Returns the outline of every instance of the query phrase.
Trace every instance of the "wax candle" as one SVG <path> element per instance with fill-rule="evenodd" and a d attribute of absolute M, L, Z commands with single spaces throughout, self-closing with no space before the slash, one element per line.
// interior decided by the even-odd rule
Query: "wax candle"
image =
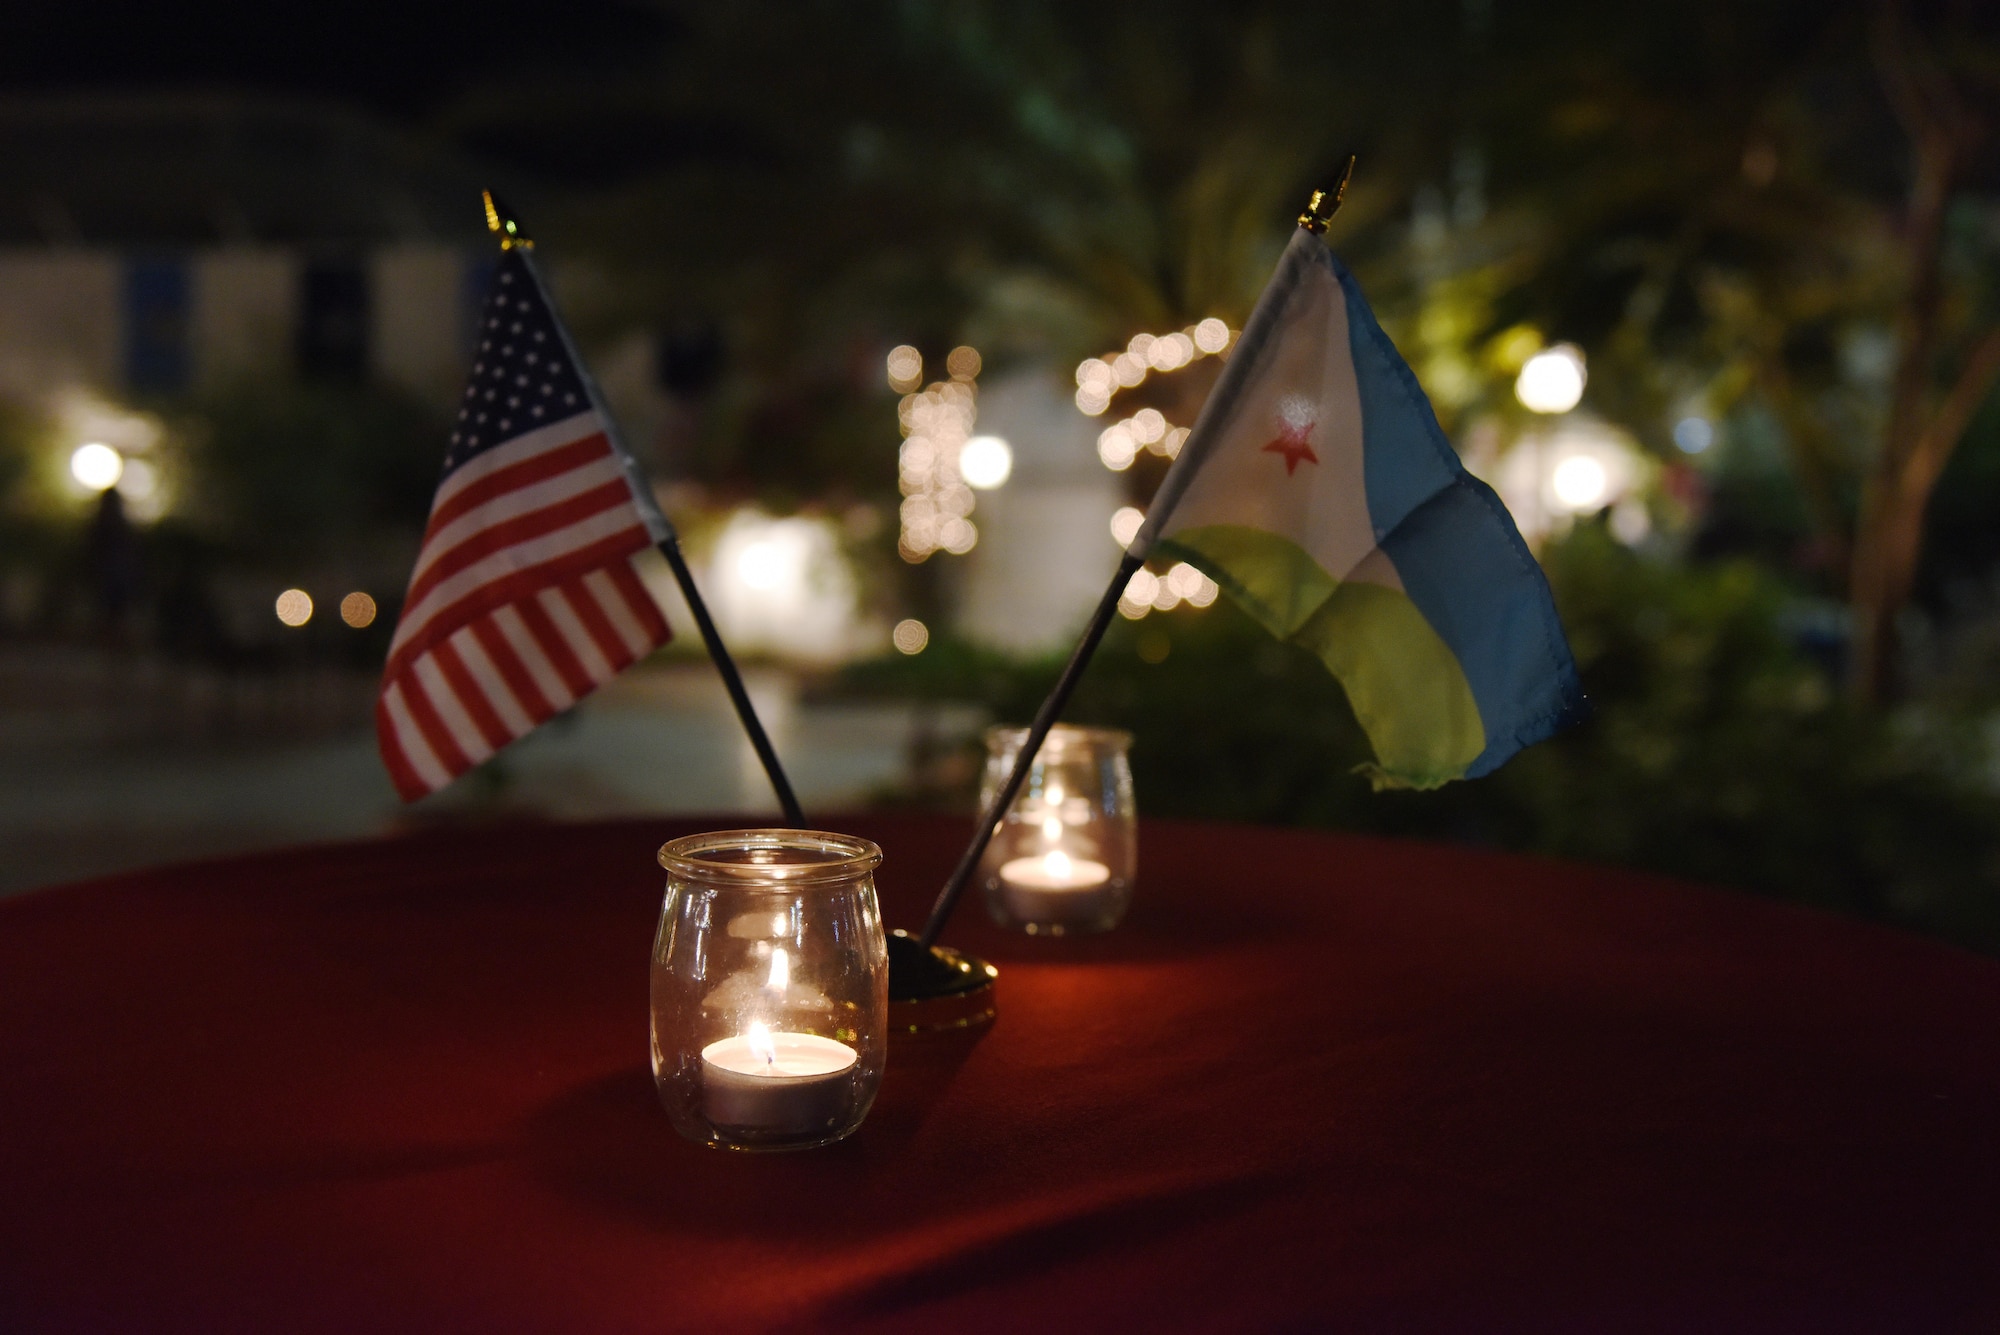
<path fill-rule="evenodd" d="M 1041 855 L 1007 860 L 999 869 L 1002 892 L 1014 916 L 1028 923 L 1062 923 L 1092 919 L 1103 913 L 1111 874 L 1106 864 L 1088 858 L 1074 858 L 1058 848 Z"/>
<path fill-rule="evenodd" d="M 1035 934 L 1064 934 L 1108 930 L 1122 918 L 1132 892 L 1136 848 L 1129 769 L 1123 754 L 1130 739 L 1120 732 L 1054 727 L 1026 769 L 1018 795 L 994 834 L 979 870 L 989 914 L 1001 925 Z M 988 731 L 988 760 L 981 801 L 990 807 L 1018 770 L 1029 730 L 999 728 Z"/>
<path fill-rule="evenodd" d="M 855 1094 L 852 1074 L 859 1058 L 855 1049 L 839 1041 L 811 1034 L 772 1030 L 762 1022 L 751 1022 L 744 1033 L 710 1043 L 702 1049 L 703 1114 L 711 1123 L 736 1129 L 789 1134 L 802 1134 L 837 1125 L 850 1115 Z"/>

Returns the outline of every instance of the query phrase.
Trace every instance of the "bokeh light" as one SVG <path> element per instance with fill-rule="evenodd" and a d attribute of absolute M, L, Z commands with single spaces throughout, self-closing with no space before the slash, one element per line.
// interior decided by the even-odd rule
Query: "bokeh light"
<path fill-rule="evenodd" d="M 1155 340 L 1148 351 L 1147 360 L 1154 369 L 1168 372 L 1177 370 L 1191 362 L 1196 354 L 1196 347 L 1189 335 L 1183 332 L 1175 332 Z"/>
<path fill-rule="evenodd" d="M 921 355 L 915 347 L 908 345 L 901 345 L 891 350 L 886 360 L 887 379 L 891 387 L 900 393 L 909 393 L 921 385 L 923 368 Z"/>
<path fill-rule="evenodd" d="M 927 627 L 922 621 L 914 619 L 904 619 L 894 627 L 891 638 L 895 648 L 905 655 L 914 655 L 921 652 L 929 643 L 930 635 Z"/>
<path fill-rule="evenodd" d="M 898 404 L 898 416 L 905 439 L 898 456 L 898 486 L 905 498 L 900 508 L 899 554 L 909 563 L 922 563 L 941 550 L 960 556 L 977 543 L 977 529 L 969 520 L 976 504 L 973 488 L 1000 487 L 1012 472 L 1012 449 L 1000 437 L 971 435 L 977 418 L 977 390 L 973 380 L 982 364 L 977 350 L 961 345 L 946 360 L 954 378 L 905 395 Z"/>
<path fill-rule="evenodd" d="M 106 491 L 118 483 L 125 467 L 123 456 L 109 446 L 100 442 L 89 442 L 78 447 L 70 457 L 70 471 L 73 478 L 81 485 L 94 492 Z"/>
<path fill-rule="evenodd" d="M 277 617 L 284 625 L 295 628 L 304 626 L 310 619 L 314 610 L 312 598 L 304 591 L 295 587 L 283 591 L 276 600 L 275 607 Z"/>
<path fill-rule="evenodd" d="M 1558 502 L 1571 512 L 1581 512 L 1597 508 L 1608 494 L 1610 480 L 1604 465 L 1597 459 L 1588 455 L 1574 455 L 1559 461 L 1551 475 L 1551 487 Z"/>
<path fill-rule="evenodd" d="M 1587 377 L 1583 356 L 1580 350 L 1569 344 L 1560 344 L 1536 354 L 1525 363 L 1516 381 L 1515 392 L 1520 404 L 1535 412 L 1549 414 L 1562 413 L 1573 409 L 1580 401 Z"/>
<path fill-rule="evenodd" d="M 984 435 L 969 439 L 961 451 L 959 459 L 960 474 L 968 487 L 983 490 L 991 490 L 1002 486 L 1010 477 L 1013 464 L 1013 451 L 1005 439 L 996 436 Z"/>
<path fill-rule="evenodd" d="M 962 555 L 970 551 L 977 543 L 977 529 L 967 518 L 954 517 L 947 520 L 940 526 L 938 544 L 945 550 L 954 555 Z"/>
<path fill-rule="evenodd" d="M 1115 471 L 1122 471 L 1130 467 L 1139 447 L 1129 427 L 1122 423 L 1106 429 L 1100 435 L 1098 441 L 1098 455 L 1105 466 Z"/>
<path fill-rule="evenodd" d="M 785 578 L 789 564 L 786 552 L 775 542 L 767 540 L 754 540 L 743 545 L 738 551 L 735 563 L 736 575 L 747 588 L 763 591 L 775 589 Z"/>
<path fill-rule="evenodd" d="M 1155 599 L 1161 587 L 1158 577 L 1143 568 L 1133 574 L 1121 596 L 1119 604 L 1119 612 L 1129 619 L 1136 620 L 1143 618 L 1153 610 Z"/>
<path fill-rule="evenodd" d="M 1144 524 L 1144 514 L 1137 507 L 1125 506 L 1117 510 L 1110 519 L 1110 533 L 1121 548 L 1129 547 Z"/>
<path fill-rule="evenodd" d="M 1076 370 L 1076 405 L 1086 416 L 1102 416 L 1119 391 L 1141 385 L 1150 373 L 1172 373 L 1203 357 L 1221 353 L 1235 336 L 1222 319 L 1209 317 L 1185 329 L 1157 335 L 1142 331 L 1133 335 L 1124 349 L 1080 361 Z M 1188 435 L 1188 428 L 1173 426 L 1156 408 L 1144 408 L 1099 437 L 1098 455 L 1107 468 L 1119 472 L 1130 467 L 1140 448 L 1171 459 L 1177 456 Z"/>
<path fill-rule="evenodd" d="M 341 618 L 348 626 L 358 629 L 367 627 L 375 620 L 378 611 L 376 601 L 367 592 L 355 591 L 346 595 L 342 600 L 339 607 Z"/>
<path fill-rule="evenodd" d="M 1714 441 L 1714 426 L 1708 419 L 1697 415 L 1692 415 L 1679 420 L 1673 429 L 1673 438 L 1677 446 L 1685 453 L 1696 454 L 1706 451 Z"/>
<path fill-rule="evenodd" d="M 121 496 L 127 500 L 143 504 L 152 500 L 157 493 L 159 480 L 157 470 L 143 459 L 123 460 L 121 472 L 115 484 Z"/>

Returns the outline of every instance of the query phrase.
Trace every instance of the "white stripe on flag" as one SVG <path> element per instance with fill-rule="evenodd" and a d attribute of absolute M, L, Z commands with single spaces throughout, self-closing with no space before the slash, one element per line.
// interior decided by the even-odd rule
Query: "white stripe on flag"
<path fill-rule="evenodd" d="M 472 630 L 463 627 L 448 640 L 497 715 L 512 737 L 519 738 L 531 730 L 534 724 Z"/>
<path fill-rule="evenodd" d="M 593 410 L 586 411 L 526 433 L 474 457 L 443 479 L 434 498 L 432 509 L 433 513 L 459 492 L 498 471 L 603 430 L 602 424 Z"/>
<path fill-rule="evenodd" d="M 635 660 L 642 658 L 653 648 L 650 638 L 632 610 L 625 595 L 603 570 L 593 570 L 582 579 L 583 586 L 594 599 Z"/>
<path fill-rule="evenodd" d="M 684 597 L 665 558 L 656 547 L 649 547 L 631 557 L 631 565 L 669 627 L 673 626 L 677 617 L 685 611 Z"/>
<path fill-rule="evenodd" d="M 492 615 L 493 622 L 553 709 L 559 713 L 574 703 L 575 698 L 516 608 L 510 604 L 497 609 Z"/>
<path fill-rule="evenodd" d="M 611 481 L 624 479 L 617 459 L 607 453 L 591 462 L 529 485 L 505 493 L 458 516 L 434 534 L 427 535 L 411 577 L 412 586 L 440 558 L 461 543 L 493 527 L 563 501 Z"/>
<path fill-rule="evenodd" d="M 396 652 L 457 601 L 491 582 L 556 559 L 600 540 L 642 525 L 635 509 L 628 500 L 543 536 L 501 549 L 442 580 L 414 606 L 406 609 L 393 639 L 390 654 L 392 660 Z"/>
<path fill-rule="evenodd" d="M 405 760 L 421 781 L 433 791 L 449 783 L 453 776 L 438 759 L 416 723 L 403 696 L 401 681 L 392 681 L 383 694 L 383 701 L 391 722 L 397 744 Z"/>
<path fill-rule="evenodd" d="M 538 599 L 592 681 L 600 685 L 616 674 L 559 586 L 541 591 Z"/>
<path fill-rule="evenodd" d="M 493 751 L 432 655 L 427 652 L 417 658 L 412 666 L 418 688 L 424 691 L 438 716 L 464 755 L 475 764 L 489 757 Z"/>

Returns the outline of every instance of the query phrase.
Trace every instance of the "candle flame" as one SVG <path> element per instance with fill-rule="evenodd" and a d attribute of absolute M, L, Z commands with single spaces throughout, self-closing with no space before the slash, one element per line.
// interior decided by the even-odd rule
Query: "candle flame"
<path fill-rule="evenodd" d="M 753 1055 L 762 1059 L 766 1066 L 766 1074 L 770 1073 L 770 1068 L 775 1065 L 776 1052 L 769 1028 L 761 1021 L 752 1021 L 748 1026 L 746 1034 L 747 1043 Z"/>
<path fill-rule="evenodd" d="M 1063 833 L 1063 823 L 1059 817 L 1051 815 L 1042 822 L 1042 831 L 1046 839 L 1052 844 L 1059 841 Z"/>
<path fill-rule="evenodd" d="M 1068 855 L 1059 850 L 1048 852 L 1044 860 L 1045 869 L 1052 878 L 1063 880 L 1070 878 L 1073 872 L 1072 862 Z"/>
<path fill-rule="evenodd" d="M 784 947 L 774 947 L 772 951 L 772 961 L 767 985 L 771 990 L 782 993 L 788 989 L 790 979 L 789 954 Z"/>

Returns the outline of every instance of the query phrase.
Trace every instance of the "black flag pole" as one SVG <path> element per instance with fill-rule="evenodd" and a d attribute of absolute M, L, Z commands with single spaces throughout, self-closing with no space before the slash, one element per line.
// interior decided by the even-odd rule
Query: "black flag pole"
<path fill-rule="evenodd" d="M 1145 558 L 1140 554 L 1130 551 L 1121 560 L 1115 574 L 1076 647 L 1049 694 L 1036 713 L 1012 771 L 983 814 L 973 839 L 941 891 L 918 941 L 923 947 L 933 947 L 1007 809 L 1013 802 L 1032 767 L 1034 759 L 1088 665 L 1115 614 L 1124 589 Z"/>
<path fill-rule="evenodd" d="M 971 841 L 939 895 L 916 945 L 932 948 L 963 893 L 991 839 L 1032 768 L 1038 752 L 1104 637 L 1125 587 L 1144 560 L 1186 481 L 1170 491 L 1171 472 L 1141 533 L 1134 540 L 1051 691 L 1037 711 L 1009 777 L 980 816 Z M 1276 313 L 1259 322 L 1259 305 L 1201 413 L 1201 418 L 1220 417 L 1239 393 L 1242 374 L 1231 375 L 1231 368 L 1246 367 L 1255 359 L 1244 352 L 1261 344 Z M 1329 190 L 1314 190 L 1297 223 L 1303 229 L 1320 235 L 1341 204 L 1356 161 L 1350 154 L 1336 184 Z M 1192 436 L 1183 449 L 1183 457 L 1195 459 Z M 897 956 L 892 949 L 892 993 L 896 986 L 893 974 Z M 1200 434 L 1202 423 L 1198 418 L 1194 432 Z"/>
<path fill-rule="evenodd" d="M 737 715 L 791 827 L 804 828 L 805 822 L 798 800 L 760 720 L 737 667 L 717 629 L 680 548 L 677 532 L 659 509 L 650 486 L 631 452 L 625 446 L 609 408 L 559 317 L 554 323 L 571 363 L 583 383 L 630 484 L 634 500 L 690 609 L 709 655 L 723 681 Z M 526 267 L 552 312 L 556 308 L 532 255 L 533 243 L 514 214 L 490 190 L 482 193 L 488 226 L 499 238 L 502 249 L 519 249 Z"/>

